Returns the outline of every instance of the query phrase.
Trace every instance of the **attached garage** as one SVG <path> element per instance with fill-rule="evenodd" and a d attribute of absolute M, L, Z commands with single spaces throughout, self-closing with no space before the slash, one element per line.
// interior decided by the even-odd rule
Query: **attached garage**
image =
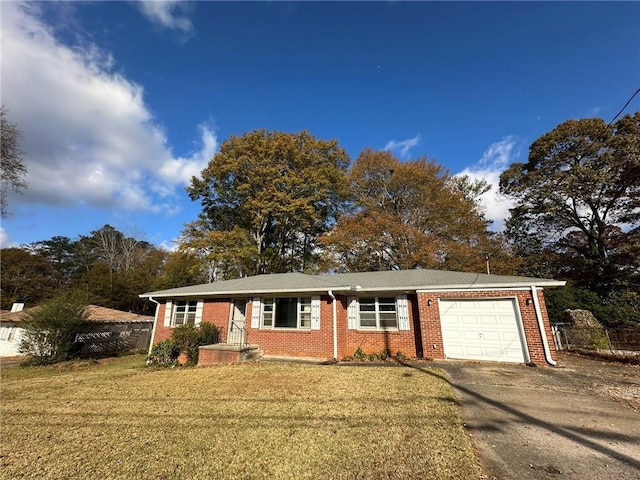
<path fill-rule="evenodd" d="M 529 361 L 527 353 L 526 343 L 515 298 L 495 298 L 493 299 L 440 299 L 439 304 L 444 353 L 446 358 L 480 360 L 523 363 Z"/>

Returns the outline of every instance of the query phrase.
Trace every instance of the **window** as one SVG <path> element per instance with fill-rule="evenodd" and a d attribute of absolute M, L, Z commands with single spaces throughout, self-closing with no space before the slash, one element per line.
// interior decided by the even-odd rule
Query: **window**
<path fill-rule="evenodd" d="M 311 298 L 263 298 L 262 315 L 262 328 L 268 328 L 311 329 Z"/>
<path fill-rule="evenodd" d="M 359 328 L 366 329 L 393 329 L 398 328 L 396 301 L 395 297 L 372 297 L 368 298 L 359 298 Z"/>
<path fill-rule="evenodd" d="M 175 302 L 173 318 L 173 322 L 172 322 L 174 326 L 185 325 L 191 325 L 195 324 L 197 307 L 197 301 L 181 301 L 179 300 Z"/>
<path fill-rule="evenodd" d="M 0 328 L 0 340 L 5 340 L 10 341 L 12 337 L 12 327 L 8 326 L 4 326 Z"/>

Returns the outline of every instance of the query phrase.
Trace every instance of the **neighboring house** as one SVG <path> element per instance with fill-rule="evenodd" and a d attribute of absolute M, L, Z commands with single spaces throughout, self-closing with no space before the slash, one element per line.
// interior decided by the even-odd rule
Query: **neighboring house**
<path fill-rule="evenodd" d="M 176 325 L 211 322 L 221 330 L 221 339 L 229 344 L 255 344 L 267 355 L 340 360 L 355 353 L 358 348 L 369 354 L 385 350 L 395 355 L 400 352 L 409 357 L 441 359 L 448 358 L 543 364 L 555 364 L 555 351 L 542 288 L 563 286 L 565 282 L 546 279 L 430 270 L 403 270 L 396 271 L 319 275 L 296 273 L 262 275 L 140 294 L 157 304 L 152 345 L 168 338 Z"/>
<path fill-rule="evenodd" d="M 153 317 L 92 305 L 89 305 L 86 311 L 90 323 L 86 331 L 77 335 L 76 341 L 82 343 L 82 353 L 88 354 L 95 353 L 100 353 L 110 349 L 125 350 L 146 349 L 149 345 L 153 323 Z M 0 357 L 7 357 L 20 355 L 19 348 L 24 330 L 24 323 L 26 315 L 36 307 L 23 310 L 8 312 L 4 311 L 0 312 Z"/>

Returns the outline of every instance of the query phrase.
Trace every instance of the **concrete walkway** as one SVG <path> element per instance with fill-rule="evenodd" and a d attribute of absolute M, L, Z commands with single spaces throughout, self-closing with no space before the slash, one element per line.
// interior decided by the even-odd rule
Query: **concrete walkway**
<path fill-rule="evenodd" d="M 467 429 L 478 451 L 481 460 L 490 479 L 507 480 L 543 479 L 638 480 L 640 476 L 640 368 L 587 360 L 560 362 L 560 368 L 532 367 L 477 362 L 439 361 L 431 364 L 446 371 L 458 395 Z M 427 373 L 429 369 L 415 366 Z"/>

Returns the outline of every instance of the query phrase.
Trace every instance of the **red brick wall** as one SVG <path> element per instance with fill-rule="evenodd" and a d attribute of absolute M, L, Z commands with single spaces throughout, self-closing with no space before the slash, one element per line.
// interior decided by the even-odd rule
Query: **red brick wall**
<path fill-rule="evenodd" d="M 321 315 L 320 330 L 250 329 L 252 303 L 247 306 L 247 318 L 248 340 L 250 344 L 259 346 L 266 355 L 276 355 L 298 357 L 309 357 L 327 359 L 333 358 L 333 316 L 331 300 L 329 296 L 321 296 Z M 416 356 L 416 345 L 413 319 L 415 296 L 409 296 L 410 331 L 361 331 L 348 329 L 347 306 L 347 297 L 340 295 L 336 295 L 336 311 L 338 339 L 338 359 L 353 355 L 359 346 L 365 353 L 378 353 L 384 350 L 389 350 L 393 355 L 399 351 L 408 356 L 412 357 Z"/>
<path fill-rule="evenodd" d="M 516 297 L 519 308 L 531 361 L 539 365 L 546 365 L 542 341 L 536 317 L 533 303 L 526 305 L 526 300 L 531 298 L 531 290 L 525 290 L 517 291 L 509 290 L 497 291 L 445 292 L 418 293 L 419 316 L 420 314 L 424 352 L 424 357 L 429 358 L 444 358 L 444 353 L 438 303 L 437 299 L 466 299 L 477 298 Z M 552 339 L 551 330 L 542 291 L 538 290 L 537 294 L 541 309 L 548 344 L 553 359 L 557 358 L 555 347 Z M 428 300 L 432 300 L 432 305 L 428 307 Z"/>
<path fill-rule="evenodd" d="M 221 341 L 225 340 L 228 327 L 230 311 L 230 299 L 224 299 L 216 300 L 208 299 L 204 301 L 202 321 L 212 323 L 218 327 L 221 331 Z M 164 320 L 166 303 L 161 303 L 159 307 L 156 330 L 154 340 L 154 344 L 170 338 L 173 327 L 164 327 Z"/>
<path fill-rule="evenodd" d="M 325 359 L 333 359 L 333 321 L 331 300 L 329 296 L 321 296 L 320 321 L 320 330 L 268 329 L 251 329 L 252 302 L 249 302 L 246 313 L 247 340 L 250 345 L 258 345 L 265 355 L 300 357 L 309 357 Z"/>
<path fill-rule="evenodd" d="M 343 314 L 338 316 L 339 320 L 339 359 L 353 355 L 359 347 L 367 354 L 375 353 L 379 353 L 386 350 L 395 355 L 400 352 L 407 356 L 412 357 L 417 356 L 416 345 L 416 337 L 414 329 L 414 305 L 415 295 L 408 295 L 408 302 L 410 330 L 406 331 L 389 330 L 387 331 L 374 331 L 356 330 L 348 329 L 347 308 L 346 304 L 347 300 L 345 297 L 340 297 L 339 307 Z"/>
<path fill-rule="evenodd" d="M 207 366 L 225 363 L 238 363 L 240 359 L 240 351 L 213 350 L 205 349 L 199 349 L 198 366 Z"/>

